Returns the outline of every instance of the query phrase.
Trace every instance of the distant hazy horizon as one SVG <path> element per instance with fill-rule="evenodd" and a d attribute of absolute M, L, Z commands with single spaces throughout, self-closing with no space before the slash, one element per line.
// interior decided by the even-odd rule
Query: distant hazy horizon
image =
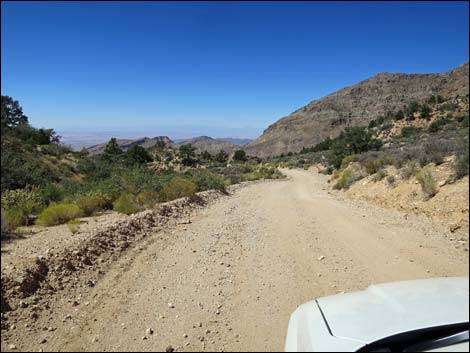
<path fill-rule="evenodd" d="M 166 136 L 176 142 L 202 136 L 208 136 L 213 138 L 251 140 L 255 139 L 263 133 L 263 129 L 251 128 L 232 128 L 208 126 L 162 126 L 144 129 L 142 128 L 123 128 L 115 127 L 114 129 L 104 128 L 100 130 L 86 129 L 56 129 L 56 131 L 61 138 L 61 143 L 77 150 L 83 148 L 106 142 L 111 138 L 126 139 L 134 139 L 147 137 Z"/>

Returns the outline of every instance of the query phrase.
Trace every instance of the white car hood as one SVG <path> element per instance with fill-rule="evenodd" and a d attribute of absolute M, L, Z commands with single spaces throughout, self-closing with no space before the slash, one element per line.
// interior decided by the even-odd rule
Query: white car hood
<path fill-rule="evenodd" d="M 450 324 L 469 322 L 469 277 L 460 278 L 442 278 L 397 282 L 371 286 L 364 291 L 319 298 L 317 302 L 332 335 L 336 337 L 368 344 L 383 338 L 408 331 Z"/>

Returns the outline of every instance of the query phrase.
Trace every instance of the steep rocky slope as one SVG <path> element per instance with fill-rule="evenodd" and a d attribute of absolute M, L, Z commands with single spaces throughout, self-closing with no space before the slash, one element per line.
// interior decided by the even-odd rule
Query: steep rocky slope
<path fill-rule="evenodd" d="M 298 152 L 302 147 L 314 145 L 328 137 L 336 137 L 344 127 L 349 126 L 366 124 L 380 116 L 401 109 L 412 101 L 422 101 L 434 94 L 439 94 L 446 97 L 452 97 L 458 95 L 465 95 L 469 93 L 469 64 L 468 62 L 449 72 L 441 74 L 422 74 L 380 73 L 373 77 L 350 87 L 346 87 L 321 99 L 312 102 L 269 126 L 259 138 L 245 146 L 246 153 L 265 157 L 290 152 Z"/>

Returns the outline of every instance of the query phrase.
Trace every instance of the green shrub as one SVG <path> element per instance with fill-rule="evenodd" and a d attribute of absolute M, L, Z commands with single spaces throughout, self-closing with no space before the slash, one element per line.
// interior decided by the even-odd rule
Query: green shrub
<path fill-rule="evenodd" d="M 378 160 L 369 160 L 361 164 L 365 167 L 365 168 L 368 174 L 370 175 L 378 172 L 382 167 L 384 163 L 381 159 L 376 159 Z"/>
<path fill-rule="evenodd" d="M 454 176 L 458 179 L 462 178 L 467 175 L 469 174 L 469 152 L 468 148 L 456 155 L 456 158 L 452 166 L 454 171 Z"/>
<path fill-rule="evenodd" d="M 382 126 L 381 124 L 380 131 L 384 131 L 389 130 L 393 127 L 393 124 L 391 122 L 388 122 L 384 123 Z"/>
<path fill-rule="evenodd" d="M 434 133 L 439 131 L 441 128 L 442 127 L 451 122 L 450 121 L 448 118 L 444 118 L 440 117 L 442 118 L 437 119 L 430 124 L 429 128 L 429 132 L 430 132 Z"/>
<path fill-rule="evenodd" d="M 333 188 L 337 190 L 346 189 L 352 184 L 351 171 L 347 170 L 345 170 L 341 175 L 338 181 L 334 186 Z"/>
<path fill-rule="evenodd" d="M 141 146 L 137 145 L 133 145 L 125 152 L 125 156 L 124 157 L 127 164 L 129 165 L 144 164 L 152 161 L 153 160 L 151 156 L 145 148 Z"/>
<path fill-rule="evenodd" d="M 66 224 L 71 233 L 74 234 L 78 232 L 79 230 L 80 221 L 76 219 L 75 219 L 68 221 Z"/>
<path fill-rule="evenodd" d="M 247 158 L 246 154 L 244 150 L 236 150 L 233 156 L 233 160 L 239 162 L 243 162 L 247 160 Z M 289 154 L 292 155 L 292 154 L 293 153 Z"/>
<path fill-rule="evenodd" d="M 440 105 L 438 109 L 441 111 L 455 111 L 458 107 L 458 105 L 454 103 L 448 102 L 450 103 L 447 103 Z"/>
<path fill-rule="evenodd" d="M 366 128 L 358 126 L 353 127 L 348 127 L 343 130 L 337 138 L 335 138 L 331 144 L 331 154 L 329 157 L 329 163 L 336 168 L 340 167 L 343 159 L 345 156 L 362 153 L 367 151 L 380 149 L 382 142 L 374 137 Z"/>
<path fill-rule="evenodd" d="M 420 129 L 413 126 L 408 126 L 401 128 L 401 136 L 406 138 L 416 134 L 420 131 Z"/>
<path fill-rule="evenodd" d="M 90 216 L 94 214 L 98 211 L 108 208 L 110 208 L 111 200 L 110 196 L 100 192 L 90 193 L 80 196 L 75 200 L 75 204 L 82 210 L 85 216 Z"/>
<path fill-rule="evenodd" d="M 332 179 L 336 179 L 340 177 L 343 171 L 343 169 L 335 169 L 334 171 L 333 169 L 332 175 Z"/>
<path fill-rule="evenodd" d="M 127 215 L 135 213 L 141 210 L 141 208 L 135 196 L 131 194 L 126 193 L 122 193 L 113 203 L 113 210 L 114 210 L 121 213 L 127 214 Z"/>
<path fill-rule="evenodd" d="M 2 207 L 5 213 L 4 216 L 7 223 L 12 230 L 23 225 L 28 225 L 28 216 L 42 207 L 42 202 L 41 197 L 37 189 L 31 188 L 25 188 L 27 189 L 9 190 L 4 192 L 1 199 Z"/>
<path fill-rule="evenodd" d="M 469 127 L 469 116 L 468 114 L 466 115 L 461 115 L 456 118 L 458 122 L 462 124 L 465 127 Z"/>
<path fill-rule="evenodd" d="M 421 106 L 418 102 L 412 102 L 410 103 L 409 103 L 405 111 L 405 114 L 407 118 L 407 120 L 413 120 L 414 118 L 414 113 L 418 112 L 420 110 Z"/>
<path fill-rule="evenodd" d="M 404 119 L 405 115 L 405 113 L 401 110 L 398 111 L 392 115 L 392 118 L 395 120 L 400 120 Z"/>
<path fill-rule="evenodd" d="M 388 174 L 386 170 L 384 169 L 379 169 L 374 176 L 373 179 L 375 182 L 380 181 L 385 178 Z"/>
<path fill-rule="evenodd" d="M 431 109 L 427 104 L 423 104 L 420 108 L 419 113 L 420 111 L 420 118 L 428 120 L 430 119 L 430 114 L 432 110 Z"/>
<path fill-rule="evenodd" d="M 446 99 L 440 95 L 432 95 L 428 100 L 427 102 L 430 104 L 442 103 Z"/>
<path fill-rule="evenodd" d="M 49 183 L 40 189 L 40 191 L 41 197 L 45 205 L 47 205 L 52 202 L 58 202 L 63 200 L 65 196 L 65 190 L 60 186 L 54 183 Z"/>
<path fill-rule="evenodd" d="M 179 153 L 181 160 L 182 164 L 186 166 L 191 166 L 195 165 L 197 161 L 196 157 L 195 148 L 190 144 L 184 144 L 179 147 Z"/>
<path fill-rule="evenodd" d="M 224 180 L 222 176 L 206 171 L 199 171 L 190 173 L 191 181 L 195 183 L 197 192 L 214 189 L 219 191 L 226 192 Z"/>
<path fill-rule="evenodd" d="M 143 191 L 136 196 L 136 200 L 139 205 L 144 208 L 153 208 L 155 205 L 160 199 L 160 195 L 158 192 L 154 191 Z"/>
<path fill-rule="evenodd" d="M 194 195 L 196 191 L 196 185 L 191 181 L 177 176 L 172 178 L 169 182 L 164 185 L 162 190 L 162 194 L 164 201 L 169 201 L 180 198 L 185 197 L 189 197 Z"/>
<path fill-rule="evenodd" d="M 419 183 L 420 183 L 422 190 L 428 197 L 432 197 L 437 194 L 438 190 L 437 184 L 435 178 L 434 178 L 431 166 L 427 166 L 423 168 L 416 174 L 416 178 Z"/>
<path fill-rule="evenodd" d="M 68 203 L 61 203 L 57 204 L 52 204 L 50 205 L 42 211 L 36 221 L 37 225 L 48 226 L 62 224 L 70 220 L 81 217 L 83 216 L 83 212 L 76 204 Z"/>
<path fill-rule="evenodd" d="M 407 179 L 416 174 L 416 173 L 419 169 L 419 163 L 415 160 L 410 160 L 401 168 L 400 173 L 400 174 L 403 179 Z"/>
<path fill-rule="evenodd" d="M 354 161 L 354 155 L 348 155 L 344 157 L 341 162 L 341 168 L 346 168 L 350 163 Z"/>
<path fill-rule="evenodd" d="M 443 164 L 446 151 L 446 145 L 440 141 L 430 141 L 424 145 L 424 153 L 425 153 L 421 159 L 421 165 L 425 165 L 429 163 L 433 162 L 437 165 Z"/>

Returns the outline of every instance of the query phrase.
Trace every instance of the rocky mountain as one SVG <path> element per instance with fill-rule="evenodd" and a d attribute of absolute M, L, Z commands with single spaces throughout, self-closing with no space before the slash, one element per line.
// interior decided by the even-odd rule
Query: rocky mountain
<path fill-rule="evenodd" d="M 346 87 L 323 98 L 313 101 L 273 124 L 268 127 L 259 138 L 243 147 L 248 154 L 264 157 L 291 152 L 297 152 L 304 147 L 311 146 L 329 137 L 336 137 L 345 126 L 364 125 L 380 116 L 399 110 L 412 101 L 422 102 L 434 94 L 439 94 L 446 97 L 469 94 L 469 64 L 468 62 L 449 72 L 440 74 L 422 74 L 380 73 L 355 85 Z"/>
<path fill-rule="evenodd" d="M 171 147 L 173 145 L 173 141 L 166 136 L 159 136 L 151 138 L 146 137 L 137 139 L 117 139 L 118 144 L 124 151 L 134 145 L 139 145 L 145 148 L 150 148 L 159 145 L 163 146 L 165 148 Z M 91 155 L 101 154 L 104 150 L 107 143 L 102 143 L 86 148 L 86 151 Z"/>
<path fill-rule="evenodd" d="M 180 145 L 189 143 L 195 148 L 198 153 L 205 151 L 207 151 L 212 154 L 215 154 L 222 150 L 229 154 L 240 148 L 240 145 L 230 142 L 229 142 L 224 139 L 215 139 L 208 136 L 200 136 L 174 145 L 175 148 L 178 148 Z"/>

